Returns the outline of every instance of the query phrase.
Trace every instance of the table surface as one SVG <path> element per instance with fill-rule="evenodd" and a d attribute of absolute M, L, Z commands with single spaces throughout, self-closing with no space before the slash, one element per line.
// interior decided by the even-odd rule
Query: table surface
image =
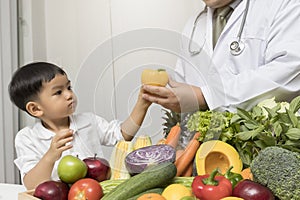
<path fill-rule="evenodd" d="M 18 200 L 18 193 L 27 191 L 26 190 L 26 188 L 22 185 L 12 184 L 0 183 L 0 200 Z"/>

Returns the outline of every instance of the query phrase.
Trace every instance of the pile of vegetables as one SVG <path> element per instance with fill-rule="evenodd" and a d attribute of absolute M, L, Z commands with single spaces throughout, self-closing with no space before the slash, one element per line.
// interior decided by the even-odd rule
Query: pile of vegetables
<path fill-rule="evenodd" d="M 177 169 L 181 168 L 174 162 L 158 162 L 145 168 L 145 170 L 127 179 L 112 180 L 108 180 L 100 182 L 104 195 L 103 200 L 116 199 L 124 199 L 135 200 L 144 194 L 155 193 L 163 195 L 167 187 L 173 184 L 180 184 L 190 189 L 193 196 L 202 200 L 208 199 L 210 200 L 229 199 L 232 197 L 248 200 L 275 200 L 275 195 L 283 200 L 289 199 L 296 200 L 300 198 L 299 193 L 299 167 L 300 157 L 299 153 L 293 152 L 289 150 L 273 146 L 275 147 L 268 147 L 260 151 L 251 164 L 251 169 L 254 179 L 246 179 L 242 176 L 240 171 L 236 172 L 231 171 L 235 167 L 240 165 L 233 162 L 234 166 L 229 167 L 227 171 L 222 173 L 218 167 L 211 172 L 200 175 L 181 177 Z M 224 156 L 226 156 L 226 146 L 223 144 L 230 145 L 219 140 L 216 144 L 217 148 L 212 149 L 207 153 L 221 152 L 220 148 L 224 147 Z M 203 154 L 203 146 L 215 141 L 206 141 L 201 144 L 200 149 L 198 145 L 197 153 Z M 156 148 L 161 145 L 152 145 L 147 148 Z M 150 163 L 150 160 L 143 158 L 143 162 Z M 174 148 L 165 144 L 161 144 L 162 147 L 169 146 L 169 148 Z M 144 147 L 134 151 L 143 151 Z M 200 145 L 199 141 L 194 139 L 193 142 L 197 141 Z M 204 165 L 212 165 L 210 163 Z M 212 147 L 213 145 L 207 145 Z"/>
<path fill-rule="evenodd" d="M 164 191 L 168 190 L 169 186 L 176 184 L 180 184 L 192 192 L 190 192 L 191 197 L 197 198 L 203 200 L 219 200 L 228 197 L 238 197 L 245 200 L 274 200 L 275 197 L 270 189 L 258 183 L 251 180 L 243 179 L 240 174 L 231 172 L 231 167 L 225 174 L 221 174 L 217 168 L 212 173 L 203 175 L 199 175 L 192 177 L 180 177 L 176 176 L 176 168 L 174 164 L 170 162 L 167 162 L 158 164 L 147 169 L 141 173 L 124 180 L 107 180 L 100 183 L 105 195 L 101 200 L 121 200 L 125 199 L 130 200 L 135 200 L 144 194 L 156 193 L 164 196 Z M 165 198 L 168 200 L 179 200 L 175 198 Z"/>
<path fill-rule="evenodd" d="M 247 200 L 273 200 L 278 198 L 283 200 L 290 199 L 295 200 L 300 199 L 299 183 L 300 173 L 300 118 L 298 113 L 300 106 L 300 96 L 294 99 L 289 103 L 276 102 L 275 99 L 268 99 L 255 106 L 250 110 L 237 109 L 237 113 L 210 111 L 200 111 L 187 115 L 185 127 L 177 121 L 178 115 L 169 114 L 168 125 L 172 124 L 164 138 L 157 144 L 142 143 L 138 148 L 131 148 L 122 155 L 122 160 L 128 174 L 127 178 L 120 178 L 108 180 L 101 182 L 104 194 L 103 200 L 116 199 L 136 199 L 144 193 L 156 193 L 162 195 L 165 189 L 172 184 L 180 184 L 190 189 L 194 197 L 203 200 L 226 199 L 232 197 Z M 190 135 L 187 143 L 184 147 L 180 146 L 180 141 L 183 134 L 187 134 L 186 129 Z"/>
<path fill-rule="evenodd" d="M 134 150 L 125 156 L 125 163 L 130 159 L 130 165 L 127 164 L 129 172 L 137 167 L 132 165 L 142 166 L 139 172 L 134 173 L 127 179 L 107 180 L 100 183 L 105 196 L 101 199 L 107 200 L 130 199 L 130 200 L 137 199 L 144 194 L 157 193 L 164 197 L 165 193 L 171 194 L 165 191 L 172 185 L 179 184 L 189 189 L 191 198 L 199 198 L 203 200 L 207 199 L 212 200 L 218 200 L 222 198 L 233 196 L 251 200 L 273 200 L 274 196 L 268 188 L 260 184 L 250 180 L 246 182 L 239 172 L 241 172 L 241 161 L 231 161 L 227 164 L 234 164 L 230 167 L 224 166 L 219 165 L 222 160 L 214 162 L 218 167 L 211 172 L 204 170 L 202 175 L 198 175 L 186 174 L 186 170 L 188 170 L 193 162 L 196 154 L 206 157 L 220 151 L 224 150 L 228 153 L 226 149 L 231 148 L 233 152 L 235 149 L 225 142 L 213 140 L 201 143 L 199 141 L 200 133 L 196 132 L 193 137 L 184 150 L 182 150 L 181 155 L 177 154 L 175 162 L 173 158 L 175 148 L 167 144 L 156 144 Z M 177 134 L 181 131 L 176 126 L 170 133 L 165 142 L 174 145 L 174 140 L 178 140 Z M 162 155 L 166 151 L 167 156 L 161 159 L 154 155 Z M 207 169 L 211 168 L 212 163 L 204 163 Z M 232 153 L 228 156 L 225 152 L 222 157 L 230 157 Z M 229 169 L 223 173 L 220 169 L 226 169 L 226 167 Z M 178 199 L 176 198 L 165 198 L 168 200 Z M 256 192 L 248 193 L 249 189 Z M 180 148 L 176 153 L 180 152 Z M 238 156 L 238 152 L 234 153 Z M 208 147 L 214 147 L 212 149 Z"/>
<path fill-rule="evenodd" d="M 205 141 L 213 139 L 217 139 L 225 142 L 233 146 L 239 153 L 245 167 L 249 167 L 252 161 L 257 155 L 259 151 L 269 146 L 279 146 L 295 152 L 300 152 L 300 118 L 297 112 L 300 110 L 300 95 L 291 101 L 291 103 L 281 102 L 277 102 L 273 99 L 268 99 L 258 104 L 248 111 L 238 108 L 236 113 L 209 111 L 198 111 L 192 114 L 187 124 L 188 131 L 199 131 L 203 134 L 199 141 Z"/>

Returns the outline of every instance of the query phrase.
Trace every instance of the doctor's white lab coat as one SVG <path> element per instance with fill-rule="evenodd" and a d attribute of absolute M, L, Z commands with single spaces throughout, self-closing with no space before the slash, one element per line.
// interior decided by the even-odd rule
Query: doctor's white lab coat
<path fill-rule="evenodd" d="M 235 9 L 228 21 L 214 49 L 212 46 L 212 21 L 213 9 L 209 8 L 199 17 L 192 42 L 190 38 L 196 16 L 192 17 L 187 23 L 182 35 L 182 51 L 176 67 L 176 80 L 184 82 L 200 87 L 204 95 L 210 109 L 235 111 L 237 107 L 248 109 L 264 99 L 270 98 L 275 96 L 277 101 L 289 101 L 300 93 L 300 0 L 250 0 L 250 4 L 248 13 L 241 37 L 241 41 L 245 43 L 245 49 L 239 56 L 233 56 L 230 52 L 230 43 L 237 40 L 237 36 L 241 26 L 247 0 L 243 0 Z M 191 42 L 191 49 L 196 50 L 202 49 L 200 53 L 194 56 L 189 53 L 189 42 Z"/>

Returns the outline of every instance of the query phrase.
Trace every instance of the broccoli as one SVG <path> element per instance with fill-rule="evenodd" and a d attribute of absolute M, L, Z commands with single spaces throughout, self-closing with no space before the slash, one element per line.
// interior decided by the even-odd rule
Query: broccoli
<path fill-rule="evenodd" d="M 253 180 L 269 188 L 273 192 L 275 196 L 282 200 L 300 200 L 300 154 L 280 147 L 274 146 L 270 146 L 272 147 L 267 147 L 259 152 L 257 156 L 253 160 L 250 166 L 251 171 L 253 175 Z"/>

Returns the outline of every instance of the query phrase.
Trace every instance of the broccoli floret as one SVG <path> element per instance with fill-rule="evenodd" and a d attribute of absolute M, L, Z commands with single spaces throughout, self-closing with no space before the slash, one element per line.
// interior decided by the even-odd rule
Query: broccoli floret
<path fill-rule="evenodd" d="M 275 196 L 282 200 L 300 200 L 300 154 L 296 152 L 293 152 L 283 148 L 275 146 L 271 146 L 273 147 L 268 147 L 260 151 L 258 155 L 255 157 L 250 166 L 251 171 L 253 175 L 253 180 L 269 188 L 273 192 Z"/>

